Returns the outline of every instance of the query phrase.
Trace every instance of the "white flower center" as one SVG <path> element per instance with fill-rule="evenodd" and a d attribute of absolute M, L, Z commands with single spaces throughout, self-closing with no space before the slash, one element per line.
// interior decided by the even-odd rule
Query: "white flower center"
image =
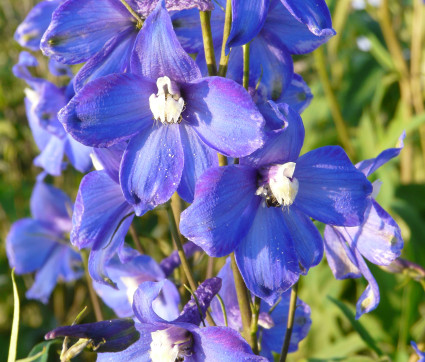
<path fill-rule="evenodd" d="M 149 104 L 155 120 L 159 120 L 164 124 L 172 124 L 181 122 L 181 114 L 184 109 L 184 101 L 180 94 L 179 88 L 177 84 L 169 79 L 166 75 L 157 79 L 158 94 L 152 94 L 149 98 Z"/>
<path fill-rule="evenodd" d="M 153 362 L 174 362 L 177 360 L 184 360 L 185 357 L 191 355 L 192 337 L 190 332 L 182 328 L 173 326 L 164 330 L 159 330 L 151 333 L 152 341 L 150 345 L 150 357 Z"/>
<path fill-rule="evenodd" d="M 264 197 L 268 207 L 273 206 L 273 207 L 282 206 L 289 206 L 293 204 L 299 189 L 299 183 L 297 179 L 293 177 L 296 164 L 293 162 L 289 162 L 284 164 L 271 167 L 268 173 L 268 184 L 259 187 L 256 194 Z"/>

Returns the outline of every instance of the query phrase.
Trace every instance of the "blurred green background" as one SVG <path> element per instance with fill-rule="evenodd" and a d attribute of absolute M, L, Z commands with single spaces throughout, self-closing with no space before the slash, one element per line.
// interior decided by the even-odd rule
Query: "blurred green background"
<path fill-rule="evenodd" d="M 302 75 L 312 89 L 314 98 L 310 106 L 303 114 L 306 130 L 306 140 L 303 152 L 327 144 L 342 144 L 354 162 L 373 157 L 386 148 L 394 146 L 403 130 L 408 132 L 400 159 L 392 161 L 375 174 L 383 183 L 378 200 L 400 224 L 405 242 L 403 257 L 420 265 L 425 266 L 425 116 L 424 109 L 425 49 L 424 45 L 425 11 L 422 0 L 386 0 L 365 2 L 365 9 L 355 10 L 349 0 L 328 0 L 333 17 L 334 27 L 339 34 L 324 47 L 308 56 L 296 57 L 295 70 Z M 363 361 L 376 360 L 415 361 L 410 341 L 414 340 L 425 346 L 425 305 L 424 290 L 420 283 L 406 273 L 395 275 L 369 265 L 380 286 L 381 302 L 377 309 L 356 322 L 351 321 L 356 301 L 367 285 L 365 280 L 336 281 L 324 259 L 321 264 L 312 270 L 300 282 L 300 297 L 311 306 L 313 323 L 310 333 L 296 354 L 290 355 L 289 360 Z M 0 361 L 6 360 L 9 343 L 13 306 L 12 286 L 9 267 L 5 252 L 4 241 L 11 224 L 18 219 L 29 216 L 29 199 L 36 176 L 40 171 L 31 164 L 38 152 L 27 124 L 23 100 L 25 83 L 12 75 L 11 68 L 17 62 L 20 48 L 13 40 L 13 34 L 17 26 L 36 2 L 32 0 L 0 0 L 0 276 Z M 83 281 L 57 287 L 48 305 L 25 299 L 25 292 L 32 281 L 32 275 L 16 277 L 21 301 L 21 316 L 18 346 L 18 358 L 25 358 L 35 344 L 42 341 L 45 333 L 59 324 L 70 323 L 84 305 L 90 305 L 86 286 Z M 146 248 L 159 258 L 170 250 L 167 222 L 160 210 L 150 213 L 137 222 L 135 226 Z M 69 168 L 62 176 L 51 181 L 75 197 L 81 175 Z M 201 259 L 197 266 L 197 273 L 200 278 L 205 261 Z M 151 249 L 149 239 L 159 240 L 160 247 Z M 91 307 L 83 322 L 94 321 Z M 105 317 L 113 317 L 113 313 L 104 307 Z M 94 359 L 94 354 L 88 353 L 80 359 Z M 331 297 L 343 303 L 332 302 Z"/>

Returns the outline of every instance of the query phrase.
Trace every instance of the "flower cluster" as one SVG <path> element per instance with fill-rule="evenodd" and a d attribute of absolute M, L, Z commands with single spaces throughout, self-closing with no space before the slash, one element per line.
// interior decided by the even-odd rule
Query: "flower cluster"
<path fill-rule="evenodd" d="M 35 283 L 26 296 L 46 302 L 59 277 L 68 282 L 81 276 L 81 260 L 77 249 L 89 249 L 88 268 L 96 292 L 120 319 L 58 328 L 45 338 L 64 336 L 80 338 L 80 345 L 95 348 L 99 360 L 154 361 L 242 361 L 273 360 L 273 354 L 280 352 L 288 322 L 294 320 L 288 351 L 294 352 L 311 327 L 310 307 L 297 298 L 292 306 L 291 287 L 321 261 L 325 250 L 329 265 L 337 279 L 365 276 L 370 284 L 358 302 L 357 316 L 374 309 L 379 302 L 379 289 L 363 258 L 377 265 L 388 265 L 400 255 L 403 243 L 396 221 L 374 200 L 379 185 L 366 179 L 379 167 L 400 153 L 403 143 L 355 166 L 340 146 L 326 146 L 301 154 L 305 136 L 301 114 L 313 97 L 306 83 L 294 70 L 292 55 L 308 54 L 335 35 L 325 0 L 247 0 L 243 1 L 123 0 L 49 0 L 40 2 L 17 29 L 15 39 L 31 51 L 41 50 L 49 59 L 50 73 L 68 84 L 62 87 L 33 75 L 30 70 L 38 65 L 35 56 L 23 51 L 13 73 L 28 83 L 25 101 L 28 119 L 35 141 L 41 152 L 33 163 L 45 170 L 35 186 L 31 202 L 32 218 L 15 222 L 6 243 L 10 265 L 20 274 L 36 271 Z M 190 205 L 182 212 L 179 229 L 188 242 L 179 248 L 179 230 L 173 234 L 178 250 L 160 262 L 129 247 L 124 240 L 135 218 L 163 205 L 171 212 L 170 199 L 175 194 Z M 173 270 L 195 253 L 204 252 L 212 259 L 232 255 L 234 266 L 228 261 L 217 275 L 192 288 L 192 298 L 179 313 L 180 294 L 173 280 Z M 61 191 L 43 182 L 46 173 L 58 177 L 66 165 L 64 155 L 83 176 L 74 205 Z M 241 276 L 258 322 L 249 345 L 242 337 L 246 333 L 235 274 Z M 230 164 L 219 163 L 218 153 L 227 159 Z M 317 226 L 325 223 L 324 240 Z M 76 347 L 62 353 L 74 354 Z M 217 76 L 216 62 L 221 70 Z"/>

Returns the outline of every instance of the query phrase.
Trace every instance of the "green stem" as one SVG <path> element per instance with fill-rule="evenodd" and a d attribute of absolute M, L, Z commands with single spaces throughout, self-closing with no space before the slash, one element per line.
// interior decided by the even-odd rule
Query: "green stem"
<path fill-rule="evenodd" d="M 99 301 L 95 292 L 92 284 L 92 280 L 89 274 L 88 267 L 88 252 L 85 250 L 81 250 L 81 255 L 83 262 L 84 266 L 84 270 L 90 297 L 94 311 L 95 315 L 97 321 L 101 321 L 104 320 Z"/>
<path fill-rule="evenodd" d="M 136 25 L 138 29 L 141 29 L 143 25 L 143 20 L 136 11 L 134 11 L 128 3 L 124 0 L 120 0 L 121 2 L 135 19 L 136 19 L 137 23 L 137 25 Z"/>
<path fill-rule="evenodd" d="M 250 329 L 252 344 L 253 342 L 253 352 L 256 354 L 260 353 L 259 352 L 257 340 L 258 327 L 258 323 L 260 310 L 261 300 L 259 297 L 255 297 L 253 308 L 251 326 L 251 331 Z"/>
<path fill-rule="evenodd" d="M 283 362 L 287 360 L 286 359 L 289 349 L 293 328 L 295 316 L 297 298 L 298 288 L 298 282 L 292 286 L 290 301 L 288 316 L 287 325 L 284 341 L 282 348 L 280 357 L 279 362 Z"/>
<path fill-rule="evenodd" d="M 226 2 L 225 19 L 223 35 L 223 39 L 219 66 L 218 75 L 224 77 L 226 76 L 229 58 L 229 55 L 226 55 L 225 52 L 226 44 L 230 33 L 232 20 L 232 11 L 231 0 L 227 0 Z"/>
<path fill-rule="evenodd" d="M 332 87 L 331 82 L 328 75 L 323 47 L 319 47 L 314 53 L 315 61 L 317 69 L 330 109 L 335 125 L 337 133 L 341 143 L 350 157 L 353 157 L 355 153 L 350 141 L 348 129 L 344 120 L 337 100 Z"/>
<path fill-rule="evenodd" d="M 181 265 L 188 280 L 191 289 L 194 293 L 197 289 L 197 285 L 191 271 L 189 263 L 186 256 L 183 248 L 183 244 L 184 240 L 178 229 L 175 216 L 172 208 L 169 202 L 166 207 L 167 212 L 169 221 L 170 229 L 175 246 L 181 261 Z M 208 312 L 206 314 L 206 318 L 208 322 L 211 326 L 216 326 L 212 318 Z"/>
<path fill-rule="evenodd" d="M 137 234 L 137 232 L 133 224 L 131 224 L 130 227 L 129 231 L 134 243 L 136 248 L 139 252 L 141 254 L 145 254 L 144 248 L 143 247 Z"/>
<path fill-rule="evenodd" d="M 231 264 L 233 275 L 235 281 L 235 285 L 239 307 L 241 315 L 243 329 L 242 334 L 247 341 L 250 345 L 253 350 L 255 347 L 251 335 L 250 331 L 251 329 L 252 317 L 250 305 L 250 299 L 248 290 L 238 268 L 235 257 L 233 252 L 231 255 Z"/>
<path fill-rule="evenodd" d="M 202 30 L 205 58 L 209 76 L 217 76 L 217 68 L 215 56 L 213 43 L 212 36 L 210 18 L 211 12 L 209 11 L 203 12 L 205 11 L 200 11 L 200 17 Z"/>
<path fill-rule="evenodd" d="M 243 87 L 248 90 L 249 84 L 249 75 L 250 55 L 250 43 L 246 43 L 248 44 L 243 45 Z"/>

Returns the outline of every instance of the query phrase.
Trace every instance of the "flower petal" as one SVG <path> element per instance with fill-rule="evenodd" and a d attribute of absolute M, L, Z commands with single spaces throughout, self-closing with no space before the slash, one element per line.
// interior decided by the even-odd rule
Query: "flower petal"
<path fill-rule="evenodd" d="M 207 77 L 186 85 L 182 89 L 187 108 L 183 113 L 183 122 L 188 122 L 207 145 L 228 156 L 235 157 L 243 157 L 253 152 L 263 145 L 262 129 L 264 124 L 264 119 L 253 102 L 251 97 L 243 87 L 231 80 L 220 77 Z"/>
<path fill-rule="evenodd" d="M 281 208 L 267 208 L 263 201 L 258 209 L 251 227 L 248 233 L 235 252 L 236 260 L 240 271 L 248 288 L 252 293 L 261 298 L 271 305 L 276 302 L 280 295 L 294 284 L 298 279 L 300 272 L 296 253 L 292 236 L 289 229 L 286 225 Z"/>
<path fill-rule="evenodd" d="M 41 41 L 41 47 L 44 54 L 49 57 L 53 57 L 58 61 L 65 64 L 75 64 L 85 62 L 103 48 L 104 44 L 118 34 L 132 28 L 136 31 L 136 27 L 132 16 L 124 6 L 119 1 L 113 0 L 87 0 L 83 2 L 79 0 L 69 0 L 64 2 L 54 11 L 51 22 Z"/>
<path fill-rule="evenodd" d="M 290 107 L 296 111 L 301 114 L 307 107 L 310 103 L 313 97 L 313 95 L 310 89 L 306 83 L 300 75 L 294 73 L 291 83 L 285 91 L 277 101 L 276 99 L 276 103 L 287 103 Z"/>
<path fill-rule="evenodd" d="M 34 6 L 23 21 L 18 27 L 14 35 L 14 39 L 23 47 L 36 51 L 40 50 L 40 41 L 50 22 L 53 11 L 57 8 L 61 1 L 61 0 L 42 1 Z"/>
<path fill-rule="evenodd" d="M 232 0 L 232 19 L 231 30 L 226 45 L 226 54 L 228 54 L 231 47 L 237 47 L 248 43 L 256 36 L 263 26 L 269 10 L 270 0 L 248 0 L 242 1 Z"/>
<path fill-rule="evenodd" d="M 131 139 L 123 156 L 120 173 L 120 182 L 125 196 L 128 202 L 135 206 L 136 212 L 139 216 L 145 212 L 159 205 L 168 201 L 176 190 L 180 182 L 184 163 L 184 155 L 181 143 L 178 124 L 166 125 L 161 124 L 143 132 Z"/>
<path fill-rule="evenodd" d="M 92 152 L 92 148 L 84 145 L 80 143 L 74 139 L 72 137 L 68 136 L 65 143 L 65 152 L 70 162 L 76 170 L 81 171 L 79 172 L 85 173 L 89 171 L 92 167 L 92 161 L 90 157 L 90 153 Z"/>
<path fill-rule="evenodd" d="M 166 8 L 170 11 L 178 11 L 186 9 L 196 8 L 201 11 L 208 11 L 213 9 L 214 7 L 211 0 L 166 0 Z M 141 0 L 134 0 L 135 2 L 137 11 L 145 17 L 152 12 L 155 8 L 158 2 L 163 0 L 153 0 L 149 1 Z"/>
<path fill-rule="evenodd" d="M 307 271 L 312 267 L 317 265 L 321 260 L 323 256 L 323 249 L 324 251 L 323 241 L 320 232 L 310 219 L 296 208 L 296 207 L 292 206 L 283 211 L 284 219 L 291 235 L 299 263 L 303 268 L 303 274 L 307 274 Z"/>
<path fill-rule="evenodd" d="M 133 74 L 113 74 L 95 80 L 86 85 L 59 113 L 59 118 L 67 131 L 78 141 L 88 146 L 101 147 L 108 147 L 114 144 L 128 139 L 152 125 L 152 113 L 149 106 L 149 96 L 157 92 L 156 85 Z"/>
<path fill-rule="evenodd" d="M 63 161 L 65 143 L 65 139 L 54 136 L 56 135 L 51 135 L 48 143 L 39 156 L 34 159 L 34 165 L 42 168 L 48 173 L 53 176 L 60 176 L 63 169 L 65 169 L 66 165 Z"/>
<path fill-rule="evenodd" d="M 273 101 L 269 101 L 270 105 L 276 113 L 286 123 L 286 128 L 268 132 L 266 135 L 267 138 L 264 146 L 247 157 L 240 160 L 240 164 L 248 164 L 258 168 L 262 166 L 265 166 L 273 164 L 282 164 L 296 161 L 303 145 L 305 132 L 303 123 L 298 113 L 285 104 L 280 104 L 276 105 Z"/>
<path fill-rule="evenodd" d="M 294 176 L 299 182 L 299 189 L 294 204 L 303 212 L 317 220 L 327 224 L 342 226 L 358 226 L 363 220 L 364 212 L 368 204 L 368 197 L 372 191 L 372 186 L 365 176 L 355 168 L 342 148 L 338 146 L 326 146 L 309 152 L 299 158 L 296 164 Z"/>
<path fill-rule="evenodd" d="M 184 153 L 184 167 L 180 184 L 177 191 L 182 198 L 188 203 L 192 203 L 194 195 L 196 182 L 199 178 L 208 168 L 218 166 L 218 161 L 217 152 L 212 149 L 203 143 L 197 134 L 189 127 L 184 125 L 180 127 L 180 135 Z"/>
<path fill-rule="evenodd" d="M 165 258 L 160 262 L 160 266 L 164 273 L 165 273 L 165 277 L 167 277 L 171 275 L 175 268 L 176 268 L 181 265 L 181 260 L 177 250 L 174 250 L 169 256 Z M 197 245 L 189 241 L 183 245 L 183 247 L 184 251 L 187 258 L 189 258 L 196 252 L 202 250 Z"/>
<path fill-rule="evenodd" d="M 109 176 L 112 179 L 119 185 L 119 170 L 121 161 L 125 150 L 127 146 L 127 142 L 122 142 L 107 148 L 94 148 L 93 151 L 96 159 L 100 164 L 99 170 L 104 170 Z"/>
<path fill-rule="evenodd" d="M 180 44 L 174 31 L 170 16 L 165 8 L 163 1 L 159 1 L 154 11 L 148 17 L 145 21 L 142 30 L 140 31 L 136 41 L 131 59 L 131 72 L 141 75 L 155 81 L 160 77 L 167 76 L 173 81 L 186 83 L 197 79 L 201 77 L 200 71 L 193 59 L 186 53 Z"/>
<path fill-rule="evenodd" d="M 211 256 L 218 257 L 227 255 L 233 252 L 247 232 L 252 221 L 261 198 L 255 195 L 257 189 L 256 170 L 247 166 L 234 165 L 225 167 L 212 168 L 203 173 L 196 186 L 194 203 L 181 214 L 180 230 L 183 235 L 206 251 Z"/>

